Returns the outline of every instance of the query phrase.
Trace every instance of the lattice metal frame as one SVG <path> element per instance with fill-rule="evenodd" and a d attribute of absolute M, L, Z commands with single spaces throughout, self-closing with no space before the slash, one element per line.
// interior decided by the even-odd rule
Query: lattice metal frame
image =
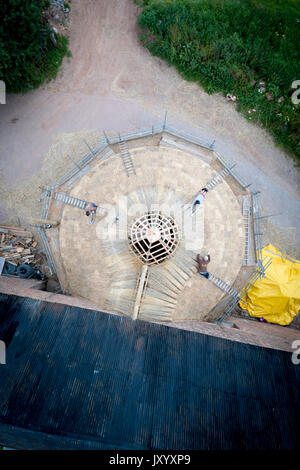
<path fill-rule="evenodd" d="M 143 263 L 148 265 L 155 264 L 160 264 L 167 260 L 176 250 L 180 239 L 179 230 L 175 220 L 171 217 L 163 215 L 160 211 L 149 211 L 134 222 L 129 228 L 128 232 L 129 246 L 132 251 Z"/>

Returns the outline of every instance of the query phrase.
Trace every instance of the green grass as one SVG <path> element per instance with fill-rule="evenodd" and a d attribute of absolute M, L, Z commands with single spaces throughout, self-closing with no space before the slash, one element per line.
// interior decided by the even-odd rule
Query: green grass
<path fill-rule="evenodd" d="M 71 55 L 68 49 L 68 39 L 62 35 L 54 34 L 44 17 L 44 10 L 50 3 L 44 0 L 6 0 L 2 5 L 1 16 L 2 14 L 2 22 L 0 22 L 0 79 L 6 83 L 6 88 L 9 93 L 25 92 L 39 86 L 43 83 L 56 77 L 60 66 L 64 57 Z"/>
<path fill-rule="evenodd" d="M 292 103 L 291 96 L 294 91 L 291 87 L 294 80 L 300 80 L 300 5 L 298 0 L 135 0 L 142 9 L 139 18 L 139 23 L 143 29 L 141 40 L 151 53 L 164 59 L 176 67 L 186 80 L 198 82 L 208 93 L 221 92 L 225 95 L 231 93 L 237 97 L 238 109 L 248 119 L 267 129 L 274 137 L 277 144 L 281 145 L 292 154 L 300 158 L 300 123 L 299 106 Z M 265 81 L 266 92 L 271 93 L 273 100 L 268 102 L 265 92 L 259 93 L 260 81 Z M 278 99 L 283 96 L 284 100 L 279 103 Z"/>
<path fill-rule="evenodd" d="M 62 35 L 56 35 L 56 46 L 50 44 L 50 46 L 45 53 L 39 60 L 26 65 L 26 80 L 17 82 L 15 86 L 13 82 L 9 84 L 8 91 L 12 93 L 24 92 L 38 87 L 44 83 L 56 78 L 60 67 L 65 56 L 70 57 L 71 53 L 68 48 L 68 38 Z"/>

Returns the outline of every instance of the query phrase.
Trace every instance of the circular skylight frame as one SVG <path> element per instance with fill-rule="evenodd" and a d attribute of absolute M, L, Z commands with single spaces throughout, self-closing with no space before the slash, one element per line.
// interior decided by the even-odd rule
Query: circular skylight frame
<path fill-rule="evenodd" d="M 175 220 L 171 217 L 163 215 L 160 211 L 149 211 L 136 220 L 131 226 L 128 232 L 129 246 L 132 251 L 140 260 L 144 264 L 150 265 L 155 264 L 161 264 L 171 257 L 178 247 L 179 241 L 179 230 Z"/>

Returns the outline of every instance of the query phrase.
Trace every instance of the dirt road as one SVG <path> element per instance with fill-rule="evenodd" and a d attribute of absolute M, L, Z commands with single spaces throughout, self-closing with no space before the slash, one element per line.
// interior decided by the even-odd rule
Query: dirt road
<path fill-rule="evenodd" d="M 177 128 L 202 136 L 216 139 L 216 146 L 226 156 L 239 163 L 239 170 L 262 191 L 262 200 L 265 211 L 270 214 L 281 214 L 274 217 L 269 227 L 275 238 L 287 239 L 286 248 L 295 254 L 296 241 L 300 242 L 300 176 L 293 161 L 281 150 L 275 147 L 271 138 L 266 132 L 248 122 L 220 95 L 208 96 L 198 85 L 184 81 L 174 68 L 157 58 L 152 57 L 139 41 L 139 32 L 137 26 L 137 8 L 132 0 L 72 0 L 70 21 L 70 47 L 73 57 L 65 60 L 57 80 L 39 89 L 26 94 L 9 96 L 6 105 L 0 105 L 0 190 L 1 204 L 0 221 L 15 223 L 18 216 L 24 222 L 36 212 L 38 187 L 60 171 L 66 158 L 66 153 L 72 150 L 72 136 L 78 133 L 100 135 L 104 128 L 107 133 L 124 132 L 162 122 L 164 113 L 167 109 L 169 122 Z M 49 148 L 54 145 L 56 158 L 49 154 Z"/>

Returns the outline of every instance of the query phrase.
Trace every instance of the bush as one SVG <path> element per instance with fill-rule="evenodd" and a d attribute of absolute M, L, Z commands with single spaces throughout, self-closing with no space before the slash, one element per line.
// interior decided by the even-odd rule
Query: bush
<path fill-rule="evenodd" d="M 25 91 L 37 87 L 47 79 L 51 79 L 55 77 L 61 64 L 62 60 L 65 55 L 69 55 L 68 48 L 68 39 L 60 35 L 56 35 L 56 46 L 51 38 L 52 33 L 47 22 L 43 16 L 43 10 L 50 3 L 43 0 L 0 0 L 1 13 L 0 34 L 0 79 L 6 83 L 7 91 L 16 93 L 21 91 Z"/>
<path fill-rule="evenodd" d="M 139 23 L 143 29 L 141 39 L 146 47 L 155 55 L 159 56 L 175 66 L 186 79 L 199 82 L 208 93 L 220 92 L 224 94 L 231 93 L 237 97 L 238 108 L 247 118 L 263 126 L 271 132 L 277 143 L 283 145 L 286 149 L 300 157 L 299 133 L 300 135 L 299 107 L 291 102 L 292 82 L 300 78 L 299 38 L 300 6 L 296 0 L 136 0 L 143 9 L 139 17 Z M 265 82 L 266 92 L 272 95 L 273 100 L 268 101 L 265 92 L 260 93 L 261 81 Z M 279 97 L 285 98 L 278 102 Z"/>

